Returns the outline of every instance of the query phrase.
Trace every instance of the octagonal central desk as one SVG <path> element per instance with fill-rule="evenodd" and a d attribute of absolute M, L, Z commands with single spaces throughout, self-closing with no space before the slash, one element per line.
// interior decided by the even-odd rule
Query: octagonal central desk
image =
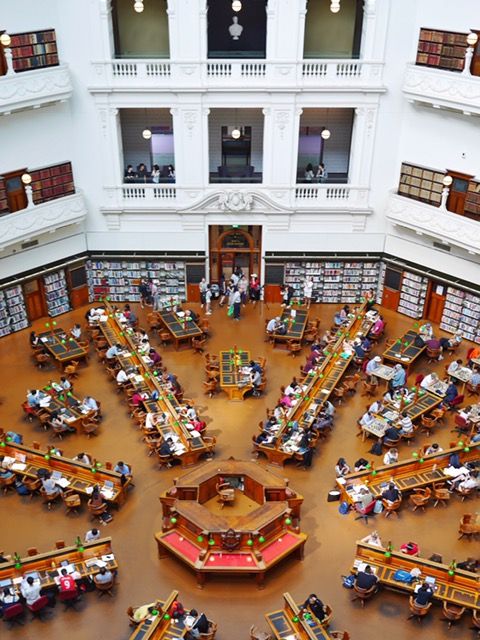
<path fill-rule="evenodd" d="M 160 559 L 169 553 L 189 566 L 196 573 L 198 586 L 202 587 L 208 574 L 255 575 L 259 588 L 263 585 L 266 571 L 293 553 L 302 560 L 304 546 L 307 536 L 299 531 L 300 509 L 304 498 L 288 487 L 288 481 L 264 469 L 255 463 L 231 459 L 224 461 L 212 461 L 176 480 L 174 485 L 160 496 L 164 518 L 162 531 L 155 534 Z M 218 503 L 218 484 L 227 483 L 235 490 L 235 502 L 223 508 Z"/>

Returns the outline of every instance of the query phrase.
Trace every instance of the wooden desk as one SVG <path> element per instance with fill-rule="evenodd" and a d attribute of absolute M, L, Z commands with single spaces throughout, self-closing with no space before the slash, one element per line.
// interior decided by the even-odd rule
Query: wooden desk
<path fill-rule="evenodd" d="M 302 340 L 308 320 L 309 312 L 307 309 L 301 309 L 299 308 L 295 309 L 296 313 L 295 318 L 292 318 L 290 313 L 291 311 L 289 307 L 288 307 L 283 310 L 281 318 L 281 322 L 286 326 L 287 330 L 285 334 L 273 333 L 272 337 L 274 347 L 277 342 L 284 343 L 290 340 Z"/>
<path fill-rule="evenodd" d="M 183 315 L 183 317 L 172 311 L 155 311 L 157 317 L 171 335 L 175 343 L 176 351 L 179 347 L 182 343 L 185 343 L 190 347 L 192 338 L 201 336 L 203 333 L 199 326 L 191 319 L 187 321 Z"/>
<path fill-rule="evenodd" d="M 42 347 L 48 351 L 58 365 L 63 366 L 74 360 L 80 360 L 86 358 L 88 354 L 87 350 L 80 346 L 76 340 L 59 327 L 51 331 L 43 332 L 38 335 Z"/>
<path fill-rule="evenodd" d="M 220 386 L 227 394 L 230 400 L 240 401 L 244 399 L 245 394 L 253 388 L 250 379 L 250 374 L 242 374 L 241 369 L 250 365 L 250 352 L 242 350 L 232 351 L 220 351 Z"/>
<path fill-rule="evenodd" d="M 389 381 L 393 379 L 395 372 L 394 368 L 383 364 L 380 364 L 375 370 L 371 375 L 372 375 L 384 381 L 386 385 Z"/>
<path fill-rule="evenodd" d="M 350 319 L 348 324 L 339 332 L 336 342 L 331 345 L 323 361 L 307 375 L 303 383 L 305 389 L 298 400 L 297 404 L 289 410 L 287 416 L 276 435 L 276 440 L 269 444 L 262 443 L 257 447 L 267 458 L 271 464 L 282 466 L 286 460 L 293 458 L 299 449 L 294 446 L 288 446 L 288 441 L 284 442 L 287 433 L 293 422 L 297 421 L 300 429 L 306 429 L 314 420 L 347 370 L 354 356 L 342 354 L 342 345 L 346 336 L 352 337 L 357 333 L 367 334 L 373 322 L 365 316 L 365 304 L 358 315 Z"/>
<path fill-rule="evenodd" d="M 404 494 L 411 492 L 418 488 L 423 488 L 451 479 L 444 472 L 445 468 L 449 466 L 449 458 L 453 452 L 458 454 L 462 463 L 471 462 L 480 460 L 480 443 L 471 443 L 467 446 L 456 446 L 435 454 L 421 457 L 404 460 L 390 465 L 381 466 L 364 471 L 351 473 L 342 479 L 337 479 L 337 487 L 341 492 L 342 498 L 352 504 L 356 503 L 356 488 L 367 485 L 374 497 L 378 497 L 385 489 L 392 478 L 400 491 Z"/>
<path fill-rule="evenodd" d="M 383 360 L 391 362 L 398 363 L 405 367 L 408 374 L 410 368 L 414 362 L 425 350 L 427 346 L 417 347 L 414 343 L 415 339 L 418 335 L 415 331 L 411 330 L 406 333 L 390 347 L 383 352 Z M 409 343 L 407 347 L 405 347 L 405 343 Z"/>
<path fill-rule="evenodd" d="M 466 383 L 469 382 L 473 374 L 473 372 L 470 368 L 466 367 L 460 367 L 453 373 L 448 375 L 449 377 L 454 379 L 457 381 L 462 383 L 460 393 L 464 393 L 465 389 Z"/>
<path fill-rule="evenodd" d="M 135 389 L 148 394 L 149 398 L 143 402 L 150 413 L 164 413 L 169 417 L 166 425 L 157 425 L 157 433 L 161 438 L 165 439 L 173 435 L 178 438 L 179 447 L 173 455 L 180 460 L 183 466 L 187 466 L 197 463 L 209 450 L 201 436 L 192 435 L 185 425 L 188 421 L 179 415 L 180 405 L 173 394 L 165 390 L 161 383 L 138 353 L 130 332 L 119 324 L 112 308 L 107 304 L 108 315 L 106 322 L 99 322 L 98 326 L 109 345 L 120 344 L 128 349 L 125 355 L 118 356 L 117 359 L 124 370 L 134 369 L 137 373 L 132 373 L 132 383 Z M 159 395 L 158 400 L 152 400 L 151 395 L 155 390 Z"/>
<path fill-rule="evenodd" d="M 113 556 L 109 559 L 105 559 L 106 567 L 112 571 L 119 568 L 116 560 L 112 553 L 110 536 L 92 542 L 82 543 L 83 551 L 79 551 L 76 545 L 31 556 L 24 557 L 20 559 L 21 568 L 15 569 L 16 561 L 0 564 L 0 581 L 11 580 L 13 584 L 18 586 L 24 576 L 33 572 L 38 572 L 42 589 L 55 586 L 55 577 L 59 576 L 62 563 L 74 564 L 77 571 L 84 577 L 95 576 L 101 568 L 89 560 L 96 558 L 101 561 L 102 556 Z"/>
<path fill-rule="evenodd" d="M 381 548 L 358 541 L 353 569 L 360 563 L 367 563 L 374 569 L 380 583 L 387 588 L 413 595 L 415 587 L 418 583 L 408 584 L 394 580 L 393 576 L 398 569 L 409 572 L 414 568 L 419 568 L 422 572 L 422 578 L 429 576 L 434 577 L 436 589 L 434 590 L 433 599 L 453 604 L 473 610 L 480 611 L 479 575 L 456 568 L 453 576 L 449 575 L 449 566 L 425 559 L 404 554 L 398 551 L 391 551 L 391 555 L 388 559 L 385 555 L 386 549 Z"/>
<path fill-rule="evenodd" d="M 430 393 L 438 396 L 442 399 L 445 395 L 449 384 L 441 380 L 439 380 L 428 386 L 423 388 Z"/>
<path fill-rule="evenodd" d="M 9 456 L 18 460 L 18 456 L 25 456 L 25 463 L 20 463 L 21 467 L 10 469 L 20 478 L 26 476 L 36 480 L 38 469 L 46 469 L 51 472 L 60 471 L 63 477 L 71 483 L 64 489 L 72 490 L 89 498 L 95 485 L 102 489 L 106 481 L 112 483 L 112 495 L 108 497 L 102 494 L 106 502 L 117 505 L 123 504 L 126 499 L 131 479 L 127 477 L 125 484 L 121 484 L 121 474 L 111 470 L 107 470 L 104 466 L 94 467 L 60 456 L 51 454 L 47 448 L 42 450 L 28 447 L 23 445 L 6 442 L 3 435 L 0 450 L 3 455 Z M 91 469 L 96 468 L 94 473 Z"/>
<path fill-rule="evenodd" d="M 57 412 L 63 416 L 68 426 L 77 430 L 83 420 L 89 418 L 95 414 L 95 410 L 88 409 L 82 410 L 82 401 L 70 391 L 63 390 L 59 391 L 55 390 L 51 385 L 47 385 L 41 390 L 45 393 L 49 395 L 51 399 L 48 406 L 33 407 L 34 413 L 45 411 L 51 416 L 53 412 Z"/>
<path fill-rule="evenodd" d="M 163 510 L 163 530 L 155 534 L 160 559 L 169 553 L 184 563 L 196 572 L 198 585 L 202 586 L 209 574 L 220 574 L 255 575 L 258 586 L 262 586 L 267 571 L 292 553 L 302 560 L 304 546 L 307 536 L 299 531 L 299 517 L 303 497 L 289 488 L 287 482 L 252 462 L 231 460 L 210 462 L 176 480 L 174 486 L 160 496 Z M 216 485 L 223 481 L 231 480 L 240 480 L 244 487 L 235 489 L 240 506 L 227 508 L 220 512 L 208 504 L 217 497 Z M 240 499 L 239 493 L 245 494 Z"/>
<path fill-rule="evenodd" d="M 420 388 L 418 395 L 414 395 L 411 402 L 405 404 L 402 402 L 395 402 L 387 403 L 381 414 L 382 417 L 394 423 L 399 417 L 402 412 L 406 412 L 413 422 L 419 419 L 423 415 L 430 412 L 441 403 L 442 399 L 439 395 L 433 394 Z"/>
<path fill-rule="evenodd" d="M 173 619 L 165 619 L 164 615 L 171 613 L 173 603 L 178 597 L 178 591 L 172 591 L 165 601 L 157 600 L 157 607 L 158 615 L 150 617 L 137 625 L 135 629 L 129 637 L 129 640 L 173 640 L 184 637 L 186 630 L 183 620 L 174 621 Z"/>
<path fill-rule="evenodd" d="M 269 626 L 277 640 L 285 640 L 293 636 L 299 640 L 327 640 L 333 637 L 325 627 L 313 617 L 315 624 L 310 626 L 300 612 L 300 608 L 289 593 L 283 593 L 284 603 L 283 609 L 265 614 L 265 617 Z"/>

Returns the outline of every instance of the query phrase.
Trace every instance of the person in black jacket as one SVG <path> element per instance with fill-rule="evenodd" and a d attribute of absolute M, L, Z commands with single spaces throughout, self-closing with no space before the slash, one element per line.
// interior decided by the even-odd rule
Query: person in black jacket
<path fill-rule="evenodd" d="M 305 610 L 309 609 L 312 614 L 321 622 L 327 617 L 326 607 L 320 599 L 314 594 L 310 594 L 303 604 L 301 609 Z"/>
<path fill-rule="evenodd" d="M 358 571 L 355 582 L 356 586 L 360 589 L 368 590 L 378 583 L 378 578 L 374 574 L 370 565 L 366 565 L 364 571 Z"/>
<path fill-rule="evenodd" d="M 384 499 L 391 503 L 395 502 L 397 500 L 401 497 L 401 493 L 400 492 L 393 482 L 389 483 L 388 487 L 381 495 Z"/>
<path fill-rule="evenodd" d="M 426 607 L 430 602 L 433 596 L 433 591 L 428 583 L 424 582 L 416 594 L 414 603 L 419 607 Z"/>

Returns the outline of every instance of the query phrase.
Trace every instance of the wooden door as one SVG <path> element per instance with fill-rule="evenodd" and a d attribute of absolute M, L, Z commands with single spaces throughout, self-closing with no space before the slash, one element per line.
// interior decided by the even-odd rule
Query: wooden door
<path fill-rule="evenodd" d="M 432 281 L 430 285 L 430 289 L 425 306 L 425 318 L 436 323 L 440 323 L 443 313 L 446 297 L 446 286 L 440 282 Z"/>
<path fill-rule="evenodd" d="M 453 179 L 452 186 L 451 184 L 447 204 L 447 210 L 459 214 L 463 215 L 466 196 L 467 194 L 469 182 L 473 176 L 453 171 L 448 171 L 448 173 Z"/>
<path fill-rule="evenodd" d="M 3 174 L 9 211 L 11 212 L 15 212 L 26 208 L 28 204 L 24 186 L 21 180 L 21 176 L 26 172 L 26 168 Z"/>
<path fill-rule="evenodd" d="M 32 321 L 47 315 L 46 307 L 43 296 L 42 284 L 39 278 L 24 284 L 24 290 L 25 302 L 29 319 Z"/>
<path fill-rule="evenodd" d="M 281 293 L 281 285 L 273 284 L 266 284 L 264 288 L 264 299 L 266 303 L 281 303 L 283 300 Z"/>
<path fill-rule="evenodd" d="M 400 298 L 400 293 L 402 277 L 402 272 L 391 268 L 386 268 L 382 301 L 382 305 L 389 309 L 396 311 L 397 310 Z"/>

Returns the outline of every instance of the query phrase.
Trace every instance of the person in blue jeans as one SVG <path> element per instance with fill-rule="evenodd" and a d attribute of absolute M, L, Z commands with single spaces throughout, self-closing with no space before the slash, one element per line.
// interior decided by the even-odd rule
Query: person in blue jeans
<path fill-rule="evenodd" d="M 240 320 L 241 302 L 241 295 L 237 288 L 235 288 L 234 291 L 232 298 L 233 310 L 233 316 L 234 320 Z"/>

